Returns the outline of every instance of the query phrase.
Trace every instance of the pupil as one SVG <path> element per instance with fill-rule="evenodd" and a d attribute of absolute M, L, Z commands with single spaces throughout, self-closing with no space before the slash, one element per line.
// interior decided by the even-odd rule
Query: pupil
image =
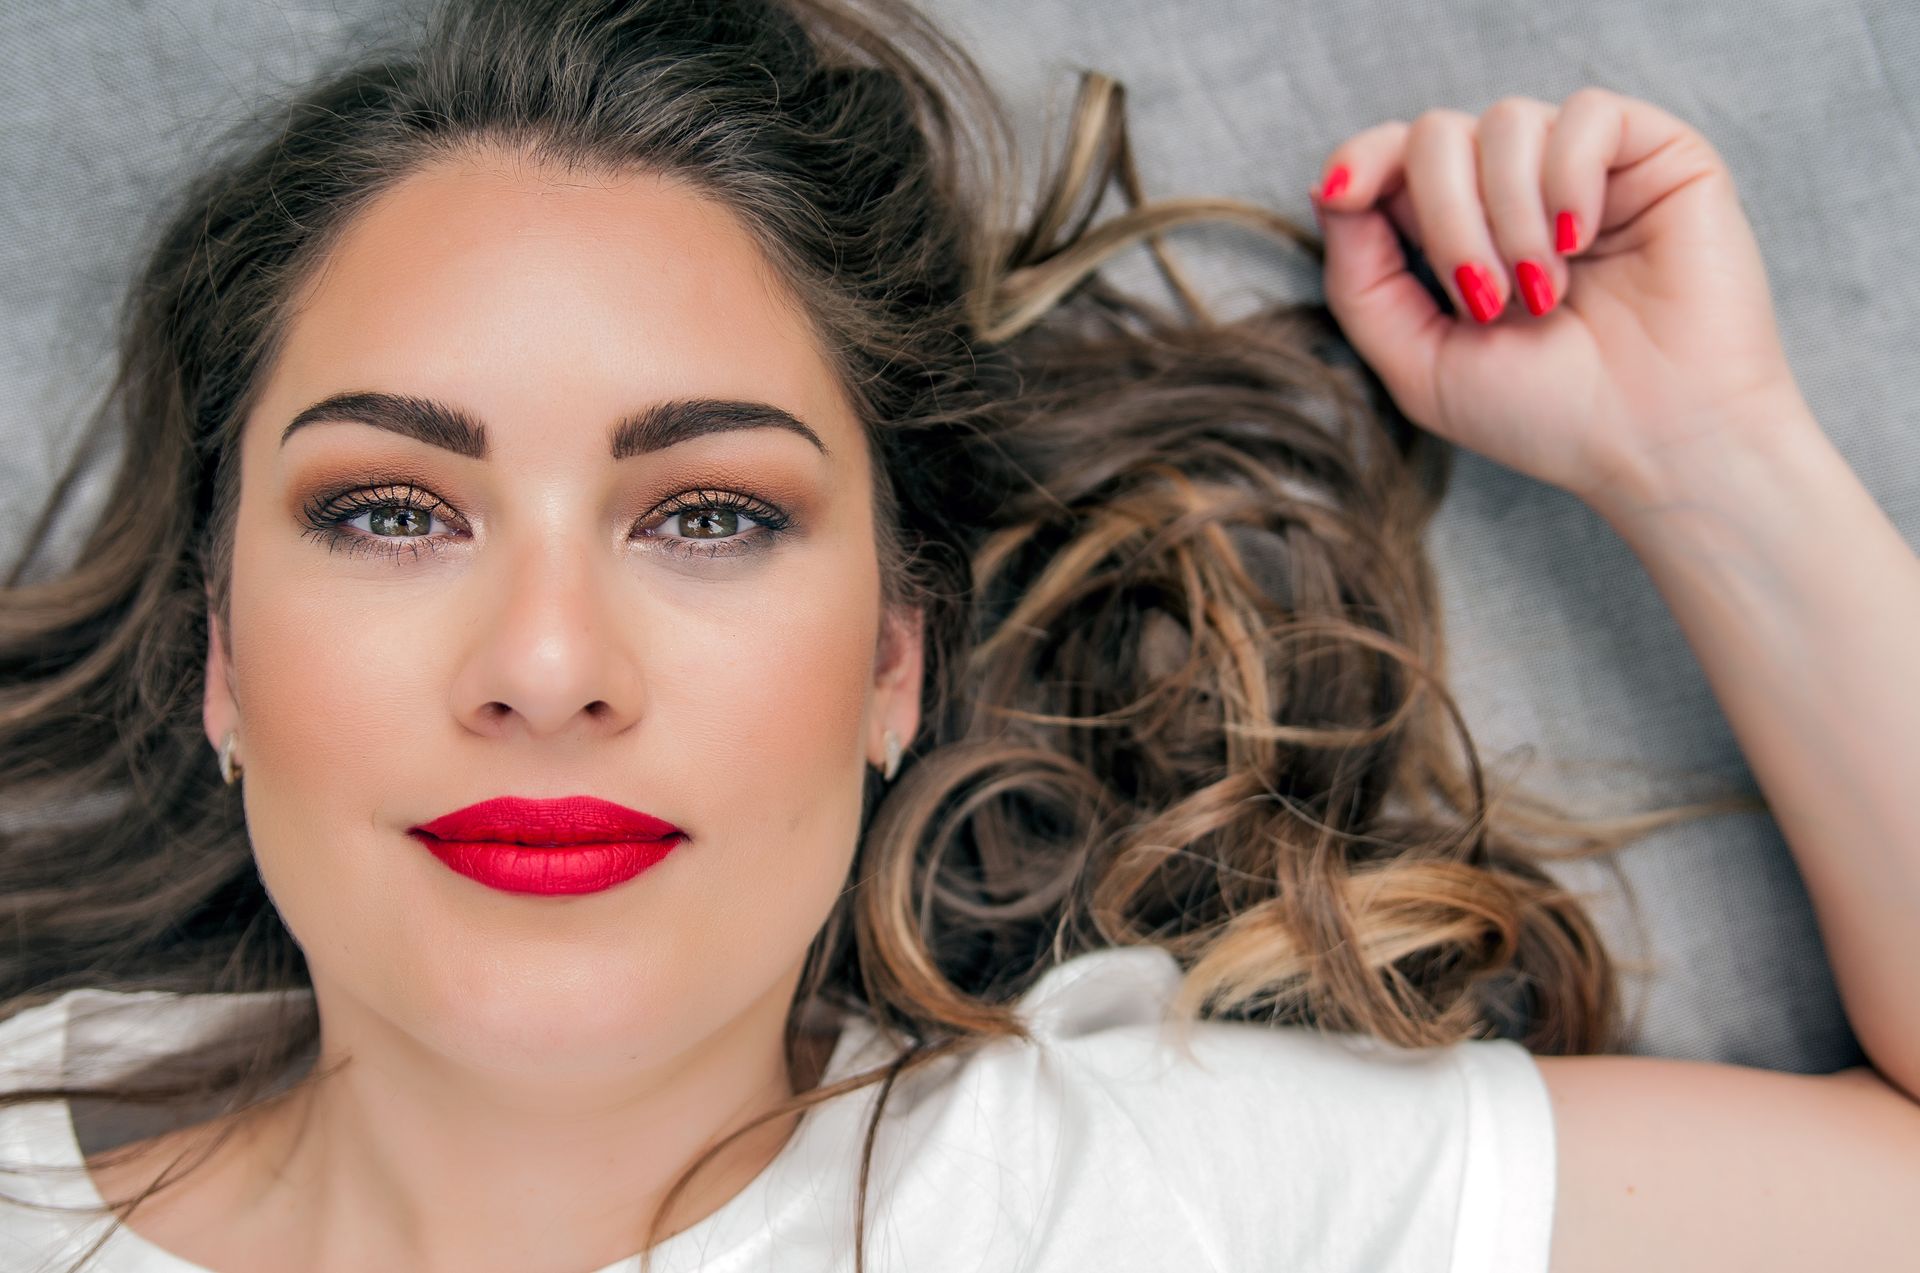
<path fill-rule="evenodd" d="M 696 537 L 724 537 L 725 533 L 737 533 L 737 513 L 730 509 L 710 509 L 699 512 L 691 519 L 695 524 L 712 522 L 718 519 L 728 519 L 734 524 L 722 523 L 726 528 L 716 536 L 709 536 L 702 532 Z"/>
<path fill-rule="evenodd" d="M 404 507 L 383 507 L 372 510 L 370 514 L 370 529 L 377 535 L 386 530 L 399 529 L 402 534 L 413 535 L 421 532 L 409 527 L 424 527 L 424 521 L 420 516 L 420 510 Z"/>

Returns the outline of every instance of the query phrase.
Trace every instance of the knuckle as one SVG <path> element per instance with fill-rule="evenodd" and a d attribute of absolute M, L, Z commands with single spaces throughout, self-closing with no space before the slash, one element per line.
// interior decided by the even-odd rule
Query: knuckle
<path fill-rule="evenodd" d="M 1413 120 L 1412 132 L 1419 137 L 1443 135 L 1459 131 L 1470 118 L 1460 111 L 1452 108 L 1434 107 L 1423 112 Z"/>
<path fill-rule="evenodd" d="M 1537 113 L 1538 105 L 1533 99 L 1515 95 L 1499 98 L 1482 115 L 1482 121 L 1517 122 L 1530 119 Z"/>
<path fill-rule="evenodd" d="M 1618 101 L 1618 95 L 1603 87 L 1596 85 L 1585 85 L 1570 94 L 1563 104 L 1563 110 L 1577 106 L 1585 108 L 1609 105 Z"/>
<path fill-rule="evenodd" d="M 1682 158 L 1702 168 L 1724 170 L 1725 164 L 1717 149 L 1700 132 L 1688 126 L 1682 130 L 1670 144 Z"/>

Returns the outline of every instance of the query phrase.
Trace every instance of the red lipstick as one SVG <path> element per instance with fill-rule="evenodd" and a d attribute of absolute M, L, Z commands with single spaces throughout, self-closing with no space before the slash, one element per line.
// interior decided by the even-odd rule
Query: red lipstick
<path fill-rule="evenodd" d="M 441 862 L 474 881 L 509 893 L 574 894 L 604 890 L 631 879 L 664 857 L 686 834 L 672 823 L 589 795 L 547 800 L 502 797 L 471 805 L 409 829 Z"/>

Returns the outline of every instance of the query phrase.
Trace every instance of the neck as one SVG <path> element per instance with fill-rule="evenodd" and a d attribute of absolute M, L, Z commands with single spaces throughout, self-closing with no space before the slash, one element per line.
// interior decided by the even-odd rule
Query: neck
<path fill-rule="evenodd" d="M 538 1073 L 463 1067 L 341 996 L 323 1003 L 322 1069 L 351 1054 L 345 1067 L 270 1110 L 248 1139 L 254 1191 L 228 1223 L 273 1235 L 277 1250 L 312 1253 L 312 1269 L 391 1267 L 417 1269 L 597 1269 L 638 1253 L 670 1187 L 708 1146 L 794 1094 L 782 1041 L 797 968 L 740 1017 L 659 1066 L 639 1069 L 617 1057 Z M 663 1217 L 655 1239 L 664 1239 L 712 1215 L 767 1167 L 798 1127 L 800 1115 L 788 1113 L 745 1134 L 702 1167 Z M 801 1049 L 801 1090 L 817 1084 L 837 1035 L 811 1035 Z"/>

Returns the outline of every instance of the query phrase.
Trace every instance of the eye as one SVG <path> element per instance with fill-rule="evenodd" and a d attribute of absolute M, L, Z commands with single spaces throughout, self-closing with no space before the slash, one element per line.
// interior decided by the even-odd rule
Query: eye
<path fill-rule="evenodd" d="M 323 542 L 330 551 L 371 552 L 417 557 L 423 552 L 438 552 L 447 540 L 430 534 L 432 520 L 453 511 L 435 496 L 408 483 L 349 490 L 311 500 L 303 512 L 309 528 L 302 532 Z M 365 518 L 368 524 L 365 530 L 350 529 L 352 523 Z"/>
<path fill-rule="evenodd" d="M 410 482 L 344 490 L 310 500 L 303 512 L 309 528 L 302 532 L 335 549 L 417 557 L 423 552 L 438 552 L 451 538 L 431 533 L 434 520 L 463 528 L 463 519 L 441 500 Z M 682 492 L 656 508 L 639 536 L 649 541 L 649 549 L 678 557 L 730 557 L 764 550 L 791 525 L 791 517 L 772 503 L 742 493 L 713 489 Z M 678 522 L 680 534 L 659 534 L 655 530 Z M 364 530 L 353 525 L 365 519 Z"/>
<path fill-rule="evenodd" d="M 676 536 L 661 536 L 644 532 L 661 550 L 676 556 L 734 556 L 762 550 L 787 529 L 791 519 L 779 509 L 754 497 L 723 490 L 688 491 L 671 498 L 656 511 L 660 519 L 652 525 L 661 527 L 678 522 L 682 533 Z M 755 524 L 752 533 L 739 533 L 742 520 Z"/>

